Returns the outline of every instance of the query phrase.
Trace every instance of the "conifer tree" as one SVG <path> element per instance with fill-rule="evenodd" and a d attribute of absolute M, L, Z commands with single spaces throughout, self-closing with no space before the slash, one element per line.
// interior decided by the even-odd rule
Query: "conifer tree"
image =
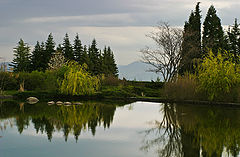
<path fill-rule="evenodd" d="M 229 42 L 228 40 L 229 46 L 229 52 L 233 54 L 234 58 L 234 61 L 238 63 L 239 63 L 240 51 L 240 30 L 239 25 L 237 21 L 237 20 L 236 18 L 234 24 L 231 28 L 230 26 L 229 29 L 227 33 L 228 34 L 228 38 Z"/>
<path fill-rule="evenodd" d="M 92 43 L 89 49 L 89 53 L 90 63 L 89 67 L 91 72 L 92 72 L 93 75 L 96 75 L 101 74 L 101 66 L 100 55 L 100 51 L 98 50 L 96 41 L 95 38 L 92 42 Z"/>
<path fill-rule="evenodd" d="M 109 57 L 106 46 L 105 46 L 103 50 L 102 59 L 102 67 L 103 71 L 102 71 L 106 76 L 109 72 L 109 70 L 107 64 L 108 66 L 109 61 Z"/>
<path fill-rule="evenodd" d="M 45 51 L 44 58 L 45 58 L 43 62 L 44 65 L 43 70 L 44 71 L 48 68 L 48 64 L 50 60 L 50 59 L 55 51 L 54 48 L 55 50 L 55 43 L 53 39 L 52 33 L 51 32 L 48 36 L 47 40 L 45 44 Z"/>
<path fill-rule="evenodd" d="M 87 65 L 88 65 L 88 70 L 89 72 L 93 72 L 94 66 L 94 64 L 92 60 L 93 57 L 92 56 L 91 46 L 89 45 L 87 48 L 87 52 L 86 50 L 88 57 L 86 57 L 90 60 L 89 61 Z M 86 47 L 85 46 L 85 48 L 86 48 Z M 85 51 L 85 50 L 84 49 L 84 51 Z"/>
<path fill-rule="evenodd" d="M 13 71 L 16 72 L 20 72 L 24 71 L 26 72 L 30 71 L 30 64 L 31 66 L 30 57 L 30 47 L 25 43 L 24 42 L 21 38 L 20 41 L 18 43 L 17 47 L 14 48 L 14 58 L 11 64 L 12 67 L 13 65 Z"/>
<path fill-rule="evenodd" d="M 81 43 L 81 40 L 79 39 L 79 35 L 77 34 L 74 40 L 73 49 L 74 56 L 75 60 L 76 61 L 81 64 L 83 64 L 84 63 L 83 58 L 83 47 Z"/>
<path fill-rule="evenodd" d="M 201 14 L 200 7 L 199 9 L 200 2 L 197 3 L 194 13 L 193 10 L 190 15 L 189 19 L 186 23 L 185 21 L 183 36 L 183 39 L 181 55 L 181 60 L 179 73 L 182 74 L 187 71 L 193 73 L 194 71 L 194 65 L 198 63 L 200 58 L 201 58 L 202 53 L 201 48 L 201 17 L 200 12 Z"/>
<path fill-rule="evenodd" d="M 64 55 L 67 60 L 74 60 L 74 56 L 72 46 L 69 39 L 67 32 L 64 38 L 63 44 L 62 51 Z"/>
<path fill-rule="evenodd" d="M 56 49 L 57 52 L 62 52 L 63 49 L 61 44 L 59 44 Z"/>
<path fill-rule="evenodd" d="M 84 63 L 88 65 L 88 69 L 89 67 L 90 61 L 88 51 L 88 49 L 86 45 L 84 45 L 83 49 L 82 62 L 83 63 Z"/>
<path fill-rule="evenodd" d="M 215 55 L 217 54 L 219 49 L 225 49 L 226 47 L 224 38 L 224 34 L 223 29 L 221 25 L 221 21 L 219 17 L 217 16 L 216 11 L 213 5 L 211 5 L 207 13 L 205 20 L 203 24 L 203 38 L 202 42 L 203 46 L 203 50 L 205 54 L 208 52 L 208 49 L 212 49 L 212 50 Z"/>
<path fill-rule="evenodd" d="M 116 65 L 113 52 L 110 48 L 109 46 L 108 48 L 108 52 L 110 55 L 110 59 L 111 57 L 110 62 L 109 68 L 110 66 L 111 75 L 118 76 L 118 72 L 117 63 Z"/>
<path fill-rule="evenodd" d="M 33 70 L 43 71 L 45 67 L 44 62 L 45 64 L 45 46 L 43 42 L 40 44 L 37 40 L 37 42 L 32 53 L 31 60 L 31 68 L 32 66 L 31 70 L 35 71 Z"/>
<path fill-rule="evenodd" d="M 108 76 L 109 75 L 117 76 L 118 74 L 118 69 L 116 64 L 115 61 L 113 53 L 110 47 L 106 48 L 107 47 L 104 47 L 102 59 L 102 65 L 103 73 Z"/>

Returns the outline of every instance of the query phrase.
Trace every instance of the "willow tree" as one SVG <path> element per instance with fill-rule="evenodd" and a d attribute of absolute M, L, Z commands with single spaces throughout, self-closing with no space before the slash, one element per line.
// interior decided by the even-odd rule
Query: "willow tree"
<path fill-rule="evenodd" d="M 64 78 L 60 83 L 60 92 L 64 94 L 75 95 L 89 95 L 93 94 L 99 89 L 100 83 L 100 79 L 96 76 L 90 76 L 92 75 L 88 72 L 87 71 L 87 65 L 85 64 L 81 65 L 73 61 L 72 61 L 68 63 L 67 68 L 68 66 L 68 71 L 64 74 Z"/>

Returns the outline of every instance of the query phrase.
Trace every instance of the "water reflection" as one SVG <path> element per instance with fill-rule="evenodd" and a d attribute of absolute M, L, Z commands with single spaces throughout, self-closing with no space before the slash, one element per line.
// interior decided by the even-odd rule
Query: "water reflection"
<path fill-rule="evenodd" d="M 79 139 L 80 135 L 84 136 L 83 132 L 89 132 L 96 139 L 96 128 L 100 126 L 107 130 L 102 133 L 99 128 L 99 140 L 82 141 L 83 145 L 87 145 L 86 148 L 91 148 L 87 153 L 92 153 L 92 145 L 97 149 L 101 146 L 112 151 L 123 153 L 121 149 L 138 150 L 132 154 L 126 151 L 125 155 L 118 156 L 139 156 L 143 155 L 143 151 L 156 150 L 157 156 L 164 157 L 177 156 L 184 157 L 201 157 L 238 156 L 240 149 L 240 108 L 189 105 L 173 104 L 165 104 L 135 103 L 117 109 L 118 106 L 124 106 L 125 103 L 119 104 L 94 102 L 86 102 L 82 105 L 72 106 L 60 106 L 54 105 L 48 106 L 47 103 L 39 103 L 32 105 L 11 101 L 2 101 L 0 104 L 0 129 L 5 130 L 9 127 L 17 127 L 9 130 L 14 131 L 7 134 L 2 134 L 0 140 L 6 142 L 1 146 L 10 149 L 12 148 L 6 144 L 9 137 L 16 134 L 15 130 L 22 135 L 25 132 L 34 130 L 34 134 L 42 134 L 46 135 L 49 141 L 51 141 L 55 132 L 60 132 L 65 140 L 69 140 L 67 144 L 72 146 L 67 148 L 76 147 L 76 153 L 79 148 L 77 144 L 72 145 L 69 139 L 69 135 L 72 134 L 78 144 L 82 142 Z M 144 130 L 150 126 L 145 123 L 152 119 L 157 119 L 151 123 L 153 127 L 143 132 L 145 136 L 143 142 L 140 141 L 142 137 L 137 132 Z M 26 139 L 28 139 L 28 143 L 31 147 L 32 142 L 28 138 L 23 136 L 21 144 L 16 144 L 18 147 L 27 143 Z M 53 149 L 53 142 L 49 142 L 45 140 L 49 147 Z M 154 156 L 151 151 L 145 156 Z M 117 140 L 124 137 L 126 137 L 125 140 Z M 112 140 L 106 141 L 107 136 Z M 101 156 L 98 154 L 88 156 Z M 142 150 L 139 154 L 139 146 Z M 114 152 L 108 156 L 114 156 Z M 55 142 L 56 148 L 59 143 Z M 113 147 L 117 143 L 120 145 Z M 160 107 L 160 113 L 157 112 Z M 8 135 L 8 139 L 4 137 Z M 104 157 L 107 155 L 102 153 Z M 114 115 L 115 119 L 113 124 Z M 107 129 L 111 126 L 111 129 Z"/>
<path fill-rule="evenodd" d="M 144 132 L 145 136 L 143 143 L 142 150 L 147 151 L 151 149 L 155 149 L 160 157 L 180 156 L 185 157 L 208 157 L 231 156 L 238 156 L 240 149 L 240 111 L 238 108 L 222 107 L 211 107 L 201 106 L 173 104 L 164 104 L 161 111 L 164 116 L 163 120 L 157 121 L 154 122 L 154 127 Z"/>
<path fill-rule="evenodd" d="M 32 123 L 37 134 L 39 133 L 46 134 L 50 142 L 54 132 L 63 132 L 64 137 L 67 142 L 69 133 L 72 133 L 77 141 L 82 131 L 90 130 L 93 136 L 95 135 L 97 126 L 102 126 L 105 128 L 109 128 L 111 123 L 112 123 L 114 114 L 116 109 L 116 105 L 109 105 L 98 103 L 84 103 L 83 105 L 65 106 L 49 106 L 45 103 L 40 103 L 33 105 L 29 105 L 12 101 L 6 101 L 1 103 L 0 108 L 0 128 L 3 129 L 9 124 L 12 128 L 12 123 L 7 122 L 6 119 L 14 118 L 14 122 L 20 134 L 31 125 Z"/>

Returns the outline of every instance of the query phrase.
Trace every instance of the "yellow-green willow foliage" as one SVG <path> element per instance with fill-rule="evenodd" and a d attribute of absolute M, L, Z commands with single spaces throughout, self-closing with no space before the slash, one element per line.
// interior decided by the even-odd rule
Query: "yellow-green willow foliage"
<path fill-rule="evenodd" d="M 67 66 L 68 67 L 68 71 L 64 74 L 64 78 L 60 83 L 60 92 L 64 94 L 77 95 L 90 95 L 94 93 L 99 89 L 100 83 L 100 79 L 96 76 L 92 76 L 86 71 L 87 67 L 87 65 L 86 64 L 80 65 L 77 63 L 73 61 L 71 62 L 69 62 Z"/>
<path fill-rule="evenodd" d="M 211 50 L 210 50 L 208 54 L 203 60 L 202 64 L 201 64 L 198 72 L 199 78 L 198 76 L 199 82 L 199 89 L 207 94 L 209 100 L 213 100 L 216 98 L 221 97 L 230 92 L 230 90 L 240 83 L 240 70 L 239 65 L 233 62 L 232 55 L 226 52 L 222 53 L 219 52 L 216 57 Z"/>

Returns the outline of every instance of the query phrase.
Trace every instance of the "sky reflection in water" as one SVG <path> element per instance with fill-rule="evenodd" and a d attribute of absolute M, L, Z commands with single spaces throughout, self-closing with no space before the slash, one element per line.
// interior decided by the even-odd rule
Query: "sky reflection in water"
<path fill-rule="evenodd" d="M 168 157 L 172 156 L 193 157 L 203 157 L 228 156 L 238 156 L 240 149 L 240 108 L 235 107 L 191 105 L 175 104 L 167 104 L 144 102 L 136 102 L 131 104 L 121 103 L 116 104 L 104 102 L 84 102 L 84 105 L 78 106 L 49 106 L 45 103 L 40 103 L 33 105 L 26 105 L 19 107 L 19 103 L 13 101 L 1 102 L 0 109 L 0 124 L 2 131 L 0 131 L 0 156 L 6 157 L 13 156 L 40 156 L 50 157 L 55 156 L 61 157 L 65 156 L 104 157 Z"/>

